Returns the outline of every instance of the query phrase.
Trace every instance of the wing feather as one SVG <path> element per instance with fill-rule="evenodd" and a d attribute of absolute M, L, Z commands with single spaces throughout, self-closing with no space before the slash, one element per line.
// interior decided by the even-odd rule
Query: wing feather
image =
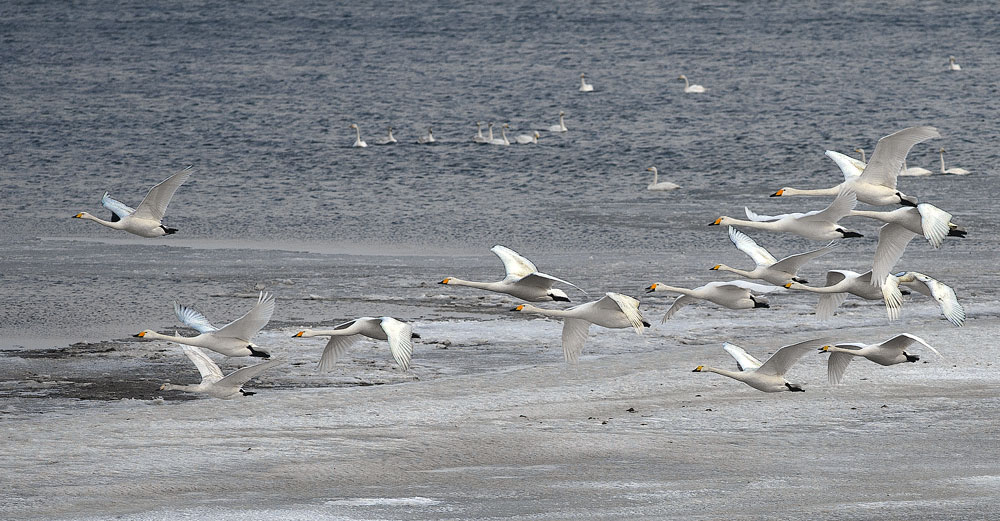
<path fill-rule="evenodd" d="M 117 216 L 118 220 L 123 219 L 134 213 L 136 210 L 130 207 L 125 204 L 110 197 L 109 193 L 107 191 L 102 198 L 101 204 L 107 209 Z"/>
<path fill-rule="evenodd" d="M 845 181 L 852 181 L 859 177 L 865 168 L 867 164 L 857 159 L 835 151 L 827 150 L 824 154 L 834 161 L 840 169 L 844 177 Z"/>
<path fill-rule="evenodd" d="M 490 249 L 496 255 L 500 258 L 504 265 L 507 278 L 522 278 L 534 272 L 538 271 L 533 263 L 513 250 L 500 245 L 496 245 Z"/>
<path fill-rule="evenodd" d="M 806 221 L 819 221 L 836 223 L 841 219 L 849 215 L 851 211 L 857 206 L 857 198 L 854 189 L 848 185 L 843 185 L 834 200 L 824 209 L 814 213 L 810 212 L 799 219 Z"/>
<path fill-rule="evenodd" d="M 691 303 L 696 299 L 687 295 L 682 295 L 676 299 L 671 306 L 667 311 L 664 316 L 661 320 L 661 323 L 664 323 L 680 310 L 683 307 Z"/>
<path fill-rule="evenodd" d="M 728 342 L 724 342 L 723 347 L 736 361 L 740 371 L 754 370 L 759 368 L 763 364 L 759 360 L 748 353 L 740 346 Z"/>
<path fill-rule="evenodd" d="M 848 366 L 854 357 L 854 356 L 848 353 L 839 352 L 835 352 L 830 354 L 828 361 L 828 380 L 831 385 L 839 385 L 842 381 L 844 375 Z M 837 346 L 841 347 L 845 346 Z"/>
<path fill-rule="evenodd" d="M 178 304 L 175 300 L 174 305 L 175 316 L 185 325 L 202 333 L 210 333 L 218 330 L 218 328 L 211 324 L 205 316 L 192 308 Z"/>
<path fill-rule="evenodd" d="M 349 347 L 355 343 L 361 336 L 357 334 L 345 335 L 332 336 L 325 347 L 317 367 L 317 371 L 322 371 L 327 372 L 332 370 L 336 362 L 345 354 Z"/>
<path fill-rule="evenodd" d="M 562 343 L 565 360 L 572 365 L 578 363 L 580 354 L 588 336 L 589 328 L 591 323 L 585 320 L 573 318 L 565 318 L 562 333 Z"/>
<path fill-rule="evenodd" d="M 917 234 L 896 223 L 888 223 L 880 228 L 878 241 L 873 259 L 871 283 L 875 285 L 881 285 L 889 274 L 891 270 L 902 256 L 908 244 Z"/>
<path fill-rule="evenodd" d="M 184 352 L 187 356 L 197 367 L 201 376 L 203 382 L 209 382 L 213 383 L 223 379 L 224 375 L 218 365 L 199 348 L 194 346 L 182 345 Z"/>
<path fill-rule="evenodd" d="M 778 261 L 764 248 L 760 246 L 751 238 L 742 232 L 731 226 L 729 228 L 729 236 L 734 245 L 741 251 L 750 256 L 757 266 L 769 266 Z"/>
<path fill-rule="evenodd" d="M 264 292 L 260 292 L 258 303 L 248 312 L 243 316 L 220 329 L 215 333 L 220 336 L 231 337 L 247 341 L 261 330 L 267 323 L 270 319 L 275 309 L 275 296 Z"/>
<path fill-rule="evenodd" d="M 280 359 L 275 359 L 241 368 L 222 379 L 215 385 L 230 387 L 238 389 L 248 381 L 269 369 L 278 365 L 284 364 L 286 360 Z"/>
<path fill-rule="evenodd" d="M 771 268 L 778 271 L 794 274 L 806 263 L 815 258 L 823 255 L 835 249 L 835 244 L 832 242 L 826 246 L 807 252 L 788 256 L 772 264 Z"/>
<path fill-rule="evenodd" d="M 145 197 L 136 209 L 133 215 L 137 218 L 153 220 L 157 222 L 161 221 L 165 213 L 167 207 L 175 192 L 180 185 L 184 183 L 193 171 L 191 166 L 189 166 L 178 172 L 151 188 Z"/>
<path fill-rule="evenodd" d="M 941 137 L 936 128 L 929 126 L 918 126 L 904 129 L 883 137 L 879 139 L 870 160 L 860 177 L 860 181 L 872 184 L 885 186 L 892 189 L 896 188 L 897 177 L 902 167 L 902 163 L 906 156 L 913 146 L 930 138 Z"/>
<path fill-rule="evenodd" d="M 408 370 L 412 355 L 412 327 L 408 324 L 390 317 L 385 317 L 381 319 L 380 324 L 387 336 L 391 355 L 403 371 Z"/>
<path fill-rule="evenodd" d="M 926 203 L 922 203 L 917 206 L 917 210 L 921 217 L 921 228 L 925 239 L 935 248 L 939 248 L 950 230 L 951 214 L 935 206 Z"/>
<path fill-rule="evenodd" d="M 608 292 L 605 297 L 612 299 L 617 306 L 617 308 L 621 311 L 638 334 L 641 335 L 645 327 L 643 318 L 639 308 L 639 301 L 631 296 Z"/>
<path fill-rule="evenodd" d="M 830 343 L 831 339 L 827 337 L 821 337 L 781 347 L 766 361 L 756 370 L 757 374 L 776 376 L 784 375 L 790 367 L 806 353 L 813 352 Z"/>

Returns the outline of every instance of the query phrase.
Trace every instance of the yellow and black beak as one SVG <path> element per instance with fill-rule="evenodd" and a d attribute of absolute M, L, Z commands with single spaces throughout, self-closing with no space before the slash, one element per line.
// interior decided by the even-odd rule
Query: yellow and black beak
<path fill-rule="evenodd" d="M 710 271 L 719 270 L 721 265 L 717 265 L 711 268 L 710 267 Z"/>
<path fill-rule="evenodd" d="M 298 337 L 302 337 L 304 332 L 305 331 L 300 331 L 293 335 L 293 338 Z"/>
<path fill-rule="evenodd" d="M 774 193 L 769 196 L 771 197 L 779 197 L 783 195 L 784 191 L 784 189 L 780 189 Z"/>
<path fill-rule="evenodd" d="M 656 283 L 654 283 L 645 289 L 645 290 L 647 293 L 654 292 L 658 284 Z"/>
<path fill-rule="evenodd" d="M 708 225 L 711 226 L 715 226 L 720 225 L 722 218 L 720 217 L 713 222 Z"/>
<path fill-rule="evenodd" d="M 446 278 L 439 282 L 439 284 L 449 284 L 450 279 L 451 280 L 450 276 L 449 278 Z"/>
<path fill-rule="evenodd" d="M 83 213 L 82 212 L 73 216 L 73 218 L 81 218 L 83 217 Z"/>
<path fill-rule="evenodd" d="M 704 366 L 703 366 L 699 365 L 701 366 L 696 367 L 692 372 L 702 372 Z"/>
<path fill-rule="evenodd" d="M 132 336 L 138 338 L 142 338 L 145 336 L 146 332 L 144 332 L 146 331 L 140 332 Z"/>
<path fill-rule="evenodd" d="M 525 305 L 518 305 L 518 306 L 512 309 L 511 311 L 519 311 L 523 310 L 524 306 Z"/>

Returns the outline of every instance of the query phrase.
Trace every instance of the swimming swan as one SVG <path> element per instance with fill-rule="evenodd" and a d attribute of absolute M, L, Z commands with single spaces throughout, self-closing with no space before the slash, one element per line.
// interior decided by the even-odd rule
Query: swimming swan
<path fill-rule="evenodd" d="M 821 196 L 836 195 L 845 185 L 850 187 L 856 192 L 858 201 L 876 206 L 900 204 L 911 206 L 916 206 L 917 199 L 906 195 L 896 189 L 897 179 L 904 159 L 913 146 L 928 139 L 940 136 L 936 128 L 928 126 L 905 128 L 904 129 L 879 139 L 871 160 L 867 164 L 861 175 L 831 188 L 805 190 L 785 187 L 772 194 L 772 197 L 801 195 Z M 847 179 L 848 173 L 844 164 L 838 162 Z"/>
<path fill-rule="evenodd" d="M 584 92 L 590 92 L 594 90 L 593 85 L 586 83 L 585 78 L 585 74 L 581 73 L 580 77 L 581 83 L 579 91 Z"/>
<path fill-rule="evenodd" d="M 356 130 L 356 140 L 352 146 L 355 147 L 368 147 L 367 143 L 361 139 L 359 127 L 356 124 L 352 123 L 349 128 Z"/>
<path fill-rule="evenodd" d="M 147 238 L 158 237 L 175 233 L 177 229 L 164 226 L 161 222 L 164 216 L 168 204 L 179 186 L 184 183 L 193 171 L 190 165 L 151 188 L 138 207 L 134 209 L 110 197 L 106 191 L 101 202 L 104 207 L 112 212 L 111 221 L 105 221 L 86 212 L 80 212 L 72 217 L 90 220 L 111 228 L 124 231 Z"/>
<path fill-rule="evenodd" d="M 426 136 L 422 136 L 418 137 L 417 142 L 419 144 L 430 144 L 435 142 L 431 128 L 428 128 L 428 133 Z"/>
<path fill-rule="evenodd" d="M 537 144 L 540 137 L 539 132 L 535 131 L 530 135 L 519 135 L 515 136 L 515 141 L 519 144 Z"/>
<path fill-rule="evenodd" d="M 707 300 L 721 306 L 731 309 L 742 309 L 765 308 L 770 307 L 766 298 L 761 295 L 780 289 L 778 287 L 759 284 L 741 280 L 723 282 L 710 282 L 697 288 L 691 289 L 670 286 L 660 283 L 655 283 L 646 288 L 646 293 L 661 292 L 673 292 L 683 294 L 674 301 L 660 322 L 663 323 L 674 315 L 681 308 L 697 299 Z"/>
<path fill-rule="evenodd" d="M 949 56 L 949 64 L 948 66 L 950 71 L 958 71 L 962 70 L 960 65 L 956 63 L 955 58 L 954 56 Z"/>
<path fill-rule="evenodd" d="M 943 154 L 944 156 L 945 148 L 940 148 L 939 152 L 940 156 L 941 168 L 941 173 L 944 174 L 962 175 L 966 175 L 970 173 L 969 171 L 964 169 L 955 167 L 946 169 Z"/>
<path fill-rule="evenodd" d="M 509 128 L 508 124 L 504 123 L 501 128 L 502 138 L 496 139 L 491 140 L 490 144 L 495 145 L 505 146 L 509 146 L 510 142 L 507 137 L 505 132 L 507 128 Z"/>
<path fill-rule="evenodd" d="M 551 301 L 570 301 L 565 292 L 551 286 L 556 282 L 566 284 L 586 293 L 574 284 L 550 275 L 538 272 L 534 264 L 513 250 L 500 245 L 496 245 L 490 250 L 503 262 L 506 274 L 503 280 L 496 282 L 481 282 L 467 281 L 452 277 L 447 277 L 438 284 L 467 286 L 510 295 L 523 300 L 532 302 Z"/>
<path fill-rule="evenodd" d="M 388 340 L 391 355 L 402 371 L 408 371 L 412 355 L 412 338 L 420 338 L 418 334 L 413 333 L 410 325 L 390 317 L 362 317 L 351 321 L 340 324 L 329 330 L 316 330 L 308 329 L 297 332 L 294 337 L 330 336 L 317 367 L 317 371 L 330 371 L 337 360 L 343 356 L 348 348 L 363 336 L 379 340 Z"/>
<path fill-rule="evenodd" d="M 397 141 L 393 135 L 393 127 L 389 126 L 387 129 L 388 133 L 387 137 L 380 140 L 375 143 L 378 145 L 392 145 L 397 143 Z"/>
<path fill-rule="evenodd" d="M 791 281 L 805 284 L 809 281 L 797 276 L 797 271 L 802 265 L 819 256 L 826 254 L 834 249 L 833 242 L 824 247 L 807 252 L 788 256 L 778 261 L 764 248 L 760 246 L 751 238 L 733 227 L 729 227 L 729 236 L 734 245 L 741 251 L 748 255 L 755 263 L 756 267 L 750 271 L 746 271 L 730 267 L 724 264 L 715 265 L 711 270 L 728 271 L 749 279 L 760 279 L 779 286 Z"/>
<path fill-rule="evenodd" d="M 473 141 L 477 143 L 484 144 L 488 143 L 487 138 L 483 135 L 481 126 L 484 123 L 476 121 L 477 129 L 477 134 L 473 137 Z"/>
<path fill-rule="evenodd" d="M 899 318 L 902 306 L 902 292 L 898 286 L 907 287 L 932 298 L 938 303 L 944 316 L 955 326 L 960 327 L 964 324 L 966 316 L 963 306 L 959 303 L 955 291 L 949 286 L 933 278 L 918 272 L 900 272 L 887 276 L 882 286 L 882 290 L 889 320 L 895 320 Z"/>
<path fill-rule="evenodd" d="M 914 335 L 904 333 L 895 336 L 883 342 L 875 344 L 849 343 L 839 343 L 832 346 L 823 346 L 820 351 L 831 353 L 828 362 L 828 378 L 830 383 L 836 385 L 841 383 L 847 367 L 853 358 L 859 356 L 881 365 L 886 366 L 907 362 L 917 362 L 921 357 L 907 353 L 904 349 L 917 342 L 940 356 L 939 352 L 922 339 Z"/>
<path fill-rule="evenodd" d="M 559 116 L 559 124 L 550 126 L 547 130 L 551 132 L 567 132 L 568 128 L 565 126 L 564 121 L 565 112 L 560 111 Z"/>
<path fill-rule="evenodd" d="M 255 306 L 243 316 L 221 328 L 213 326 L 203 314 L 191 308 L 174 303 L 175 314 L 182 323 L 198 331 L 199 335 L 192 337 L 186 337 L 163 335 L 151 330 L 145 330 L 133 336 L 141 338 L 159 339 L 208 349 L 227 356 L 253 356 L 267 359 L 271 356 L 249 340 L 267 324 L 274 311 L 275 300 L 273 295 L 261 292 Z"/>
<path fill-rule="evenodd" d="M 588 335 L 590 323 L 609 328 L 619 329 L 632 327 L 640 336 L 645 328 L 651 325 L 645 321 L 638 309 L 639 301 L 629 296 L 609 292 L 599 300 L 585 303 L 565 310 L 545 309 L 528 304 L 518 306 L 511 311 L 530 313 L 537 313 L 552 317 L 564 319 L 562 342 L 565 360 L 572 364 L 577 363 Z"/>
<path fill-rule="evenodd" d="M 175 390 L 207 394 L 213 397 L 221 399 L 230 399 L 242 396 L 249 396 L 256 393 L 245 391 L 242 387 L 246 382 L 275 366 L 283 364 L 284 360 L 276 359 L 241 368 L 225 377 L 218 365 L 202 351 L 197 347 L 182 345 L 184 352 L 199 370 L 202 379 L 199 384 L 189 385 L 180 385 L 164 383 L 159 390 Z"/>
<path fill-rule="evenodd" d="M 647 190 L 654 191 L 669 191 L 679 189 L 680 186 L 672 182 L 667 181 L 661 182 L 658 181 L 658 171 L 656 167 L 650 167 L 646 170 L 654 173 L 654 178 L 653 182 L 647 186 Z"/>
<path fill-rule="evenodd" d="M 840 219 L 847 216 L 856 205 L 857 199 L 854 191 L 848 186 L 840 190 L 836 198 L 824 210 L 771 216 L 759 215 L 745 208 L 745 212 L 750 220 L 743 220 L 721 216 L 708 226 L 738 226 L 777 232 L 789 232 L 808 238 L 818 240 L 830 240 L 864 236 L 857 232 L 851 231 L 837 224 Z"/>
<path fill-rule="evenodd" d="M 908 167 L 905 159 L 904 159 L 902 168 L 898 176 L 927 176 L 933 174 L 930 170 L 920 167 Z"/>
<path fill-rule="evenodd" d="M 712 372 L 735 379 L 763 392 L 779 392 L 784 391 L 805 392 L 801 385 L 790 382 L 783 377 L 788 369 L 804 355 L 830 343 L 831 339 L 825 337 L 805 341 L 779 348 L 768 360 L 762 363 L 737 345 L 727 343 L 723 346 L 737 361 L 740 371 L 733 371 L 700 365 L 692 372 Z"/>
<path fill-rule="evenodd" d="M 689 84 L 688 78 L 683 74 L 678 77 L 679 80 L 684 80 L 685 84 L 684 93 L 704 93 L 707 89 L 701 85 L 695 84 L 693 85 Z"/>

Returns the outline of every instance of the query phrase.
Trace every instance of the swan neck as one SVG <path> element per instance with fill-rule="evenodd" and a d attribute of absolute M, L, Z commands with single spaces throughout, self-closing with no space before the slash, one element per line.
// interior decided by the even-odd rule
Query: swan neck
<path fill-rule="evenodd" d="M 838 195 L 841 187 L 840 185 L 822 189 L 807 189 L 785 188 L 783 189 L 785 194 L 790 195 L 815 195 L 819 196 L 832 195 Z"/>
<path fill-rule="evenodd" d="M 451 277 L 447 285 L 457 285 L 471 287 L 480 289 L 491 290 L 491 291 L 495 289 L 494 287 L 496 283 L 491 282 L 487 282 L 469 281 Z"/>
<path fill-rule="evenodd" d="M 569 310 L 553 309 L 542 308 L 529 304 L 525 304 L 521 312 L 530 312 L 555 317 L 559 317 L 564 318 L 573 316 Z"/>
<path fill-rule="evenodd" d="M 849 216 L 863 217 L 870 218 L 884 222 L 890 222 L 890 219 L 888 219 L 886 214 L 890 213 L 892 212 L 885 212 L 865 210 L 851 210 Z"/>
<path fill-rule="evenodd" d="M 946 170 L 945 163 L 943 155 L 943 151 L 940 151 L 939 154 L 940 155 L 941 173 L 946 173 Z"/>
<path fill-rule="evenodd" d="M 709 366 L 704 366 L 702 369 L 703 372 L 711 372 L 732 378 L 738 380 L 744 380 L 745 375 L 741 372 L 733 371 L 711 367 Z"/>
<path fill-rule="evenodd" d="M 652 184 L 657 184 L 658 182 L 658 170 L 654 167 L 653 166 L 654 179 L 654 183 Z"/>
<path fill-rule="evenodd" d="M 727 271 L 741 276 L 745 278 L 754 278 L 750 272 L 728 266 L 721 263 L 717 269 L 719 271 Z"/>
<path fill-rule="evenodd" d="M 860 356 L 860 350 L 854 350 L 842 348 L 834 346 L 830 346 L 825 350 L 831 353 L 845 353 L 854 356 Z"/>
<path fill-rule="evenodd" d="M 104 220 L 90 214 L 85 214 L 81 217 L 84 219 L 87 219 L 110 228 L 117 229 L 123 229 L 124 224 L 124 220 L 121 220 L 114 222 Z"/>
<path fill-rule="evenodd" d="M 683 294 L 687 295 L 691 295 L 692 290 L 685 288 L 675 287 L 662 284 L 657 284 L 657 285 L 654 291 L 657 292 L 674 292 Z"/>

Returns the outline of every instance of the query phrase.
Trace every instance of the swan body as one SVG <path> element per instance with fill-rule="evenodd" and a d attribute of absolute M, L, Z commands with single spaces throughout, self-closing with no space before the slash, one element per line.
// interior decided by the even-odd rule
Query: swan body
<path fill-rule="evenodd" d="M 904 332 L 878 344 L 841 343 L 830 346 L 822 346 L 821 351 L 831 353 L 828 362 L 828 378 L 830 383 L 836 385 L 841 383 L 847 367 L 852 359 L 860 356 L 880 365 L 887 366 L 907 362 L 915 362 L 919 361 L 919 356 L 908 353 L 904 350 L 915 342 L 929 349 L 940 356 L 938 351 L 921 338 Z"/>
<path fill-rule="evenodd" d="M 482 132 L 482 122 L 476 122 L 477 128 L 477 134 L 473 137 L 473 141 L 480 144 L 484 144 L 488 143 L 486 138 Z M 492 123 L 491 126 L 492 128 Z"/>
<path fill-rule="evenodd" d="M 724 282 L 710 282 L 697 288 L 691 289 L 670 286 L 660 283 L 655 283 L 646 288 L 646 293 L 661 292 L 668 292 L 681 293 L 682 295 L 676 299 L 661 320 L 661 324 L 670 318 L 680 309 L 698 299 L 707 300 L 721 306 L 731 309 L 742 309 L 765 308 L 769 307 L 767 299 L 761 295 L 780 289 L 777 287 L 758 284 L 740 280 Z"/>
<path fill-rule="evenodd" d="M 559 124 L 550 126 L 547 130 L 551 132 L 566 132 L 569 130 L 565 125 L 564 120 L 565 112 L 560 111 L 559 116 Z"/>
<path fill-rule="evenodd" d="M 212 325 L 203 314 L 191 308 L 174 303 L 175 314 L 182 323 L 198 331 L 199 335 L 192 337 L 183 337 L 175 335 L 163 335 L 151 330 L 145 330 L 133 336 L 137 337 L 156 340 L 157 339 L 208 349 L 227 356 L 253 356 L 267 359 L 271 356 L 249 340 L 267 324 L 274 311 L 275 300 L 273 295 L 261 292 L 255 306 L 243 316 L 220 329 Z"/>
<path fill-rule="evenodd" d="M 571 283 L 553 276 L 539 272 L 533 263 L 513 250 L 500 245 L 496 245 L 490 250 L 503 262 L 506 274 L 503 280 L 496 282 L 483 282 L 467 281 L 453 277 L 447 277 L 438 284 L 467 286 L 510 295 L 529 302 L 553 301 L 570 301 L 566 293 L 557 288 L 552 288 L 553 284 L 557 282 L 569 285 L 583 292 L 583 290 Z"/>
<path fill-rule="evenodd" d="M 314 330 L 308 329 L 297 332 L 293 337 L 331 336 L 325 347 L 317 368 L 318 371 L 330 371 L 337 360 L 341 358 L 349 347 L 363 336 L 379 340 L 388 340 L 390 353 L 402 371 L 408 370 L 412 354 L 412 338 L 420 338 L 417 334 L 413 333 L 410 325 L 390 317 L 362 317 L 351 321 L 340 324 L 329 330 Z"/>
<path fill-rule="evenodd" d="M 585 303 L 565 310 L 547 309 L 527 304 L 517 306 L 513 311 L 528 313 L 536 313 L 552 317 L 564 319 L 562 342 L 565 360 L 572 364 L 577 363 L 588 334 L 590 324 L 595 324 L 606 328 L 619 329 L 632 327 L 640 336 L 644 328 L 651 326 L 644 319 L 639 311 L 639 301 L 629 296 L 609 292 L 599 300 Z"/>
<path fill-rule="evenodd" d="M 695 84 L 690 84 L 688 79 L 685 75 L 681 75 L 677 78 L 680 80 L 684 80 L 685 84 L 684 93 L 704 93 L 707 89 L 701 85 Z"/>
<path fill-rule="evenodd" d="M 585 81 L 585 74 L 581 72 L 580 79 L 581 83 L 579 91 L 584 92 L 590 92 L 594 90 L 593 86 Z"/>
<path fill-rule="evenodd" d="M 959 303 L 955 291 L 949 286 L 933 278 L 918 272 L 901 272 L 887 276 L 881 288 L 885 302 L 889 320 L 898 320 L 902 305 L 902 292 L 898 286 L 907 287 L 932 298 L 938 303 L 944 316 L 955 326 L 960 327 L 964 324 L 966 316 L 963 306 Z"/>
<path fill-rule="evenodd" d="M 515 136 L 515 141 L 519 144 L 537 144 L 540 137 L 540 132 L 535 131 L 530 135 L 519 135 Z"/>
<path fill-rule="evenodd" d="M 681 187 L 674 183 L 668 181 L 660 182 L 658 180 L 658 171 L 656 167 L 650 167 L 646 170 L 654 172 L 654 178 L 653 182 L 647 186 L 647 190 L 654 191 L 669 191 L 678 189 Z"/>
<path fill-rule="evenodd" d="M 898 175 L 901 176 L 917 177 L 918 176 L 927 176 L 933 174 L 930 170 L 920 167 L 908 167 L 905 159 L 904 158 L 902 169 Z"/>
<path fill-rule="evenodd" d="M 946 236 L 965 237 L 966 232 L 951 222 L 952 215 L 931 204 L 921 203 L 914 207 L 904 207 L 888 212 L 852 210 L 850 215 L 875 219 L 887 223 L 880 230 L 872 267 L 872 284 L 880 286 L 892 268 L 901 257 L 908 243 L 915 237 L 919 235 L 924 237 L 932 247 L 939 248 Z"/>
<path fill-rule="evenodd" d="M 218 399 L 229 399 L 256 394 L 245 391 L 242 387 L 246 382 L 275 366 L 283 364 L 285 360 L 275 359 L 242 368 L 225 377 L 219 366 L 198 347 L 182 345 L 183 350 L 188 357 L 197 367 L 201 376 L 201 383 L 192 385 L 180 385 L 164 383 L 159 390 L 176 390 L 207 394 Z"/>
<path fill-rule="evenodd" d="M 510 127 L 505 123 L 501 128 L 502 137 L 498 139 L 492 139 L 490 144 L 495 145 L 505 146 L 509 146 L 510 142 L 506 135 L 505 130 Z"/>
<path fill-rule="evenodd" d="M 962 175 L 966 175 L 970 173 L 969 171 L 964 169 L 955 167 L 946 169 L 945 164 L 944 157 L 943 157 L 945 150 L 944 148 L 940 148 L 939 153 L 940 154 L 941 172 L 943 174 Z"/>
<path fill-rule="evenodd" d="M 429 144 L 435 142 L 431 128 L 428 128 L 428 135 L 418 137 L 417 142 L 419 144 Z"/>
<path fill-rule="evenodd" d="M 356 130 L 356 140 L 352 146 L 355 147 L 368 147 L 367 143 L 361 139 L 359 127 L 356 124 L 352 123 L 349 128 Z"/>
<path fill-rule="evenodd" d="M 700 365 L 692 372 L 712 372 L 735 379 L 763 392 L 780 392 L 784 391 L 805 392 L 801 385 L 790 382 L 783 377 L 789 368 L 803 356 L 808 353 L 828 344 L 831 340 L 827 338 L 818 338 L 781 347 L 766 361 L 762 363 L 743 349 L 735 344 L 725 343 L 724 347 L 737 361 L 738 371 L 733 371 Z"/>
<path fill-rule="evenodd" d="M 750 220 L 743 220 L 722 216 L 708 226 L 737 226 L 777 232 L 789 232 L 808 238 L 818 240 L 830 240 L 864 236 L 857 232 L 851 231 L 837 224 L 840 219 L 847 216 L 856 205 L 857 199 L 854 191 L 849 186 L 840 190 L 832 203 L 826 209 L 804 213 L 797 213 L 772 216 L 766 216 L 755 214 L 747 208 L 745 210 Z"/>
<path fill-rule="evenodd" d="M 845 183 L 830 188 L 805 190 L 785 187 L 772 194 L 772 197 L 801 195 L 810 196 L 824 196 L 835 195 L 843 188 L 849 186 L 856 194 L 859 201 L 876 206 L 901 204 L 915 207 L 917 200 L 904 194 L 896 189 L 897 177 L 902 167 L 902 163 L 908 153 L 913 146 L 928 139 L 940 136 L 936 128 L 928 126 L 906 128 L 879 139 L 871 159 L 866 165 L 861 175 L 847 179 L 854 171 L 854 165 L 847 166 L 843 162 L 835 160 L 845 174 Z M 833 158 L 828 151 L 827 155 Z"/>
<path fill-rule="evenodd" d="M 817 319 L 826 320 L 832 318 L 835 309 L 841 305 L 849 293 L 868 300 L 878 300 L 883 298 L 881 290 L 870 283 L 872 272 L 868 271 L 862 274 L 847 270 L 830 270 L 827 274 L 825 286 L 821 287 L 806 286 L 797 282 L 790 282 L 785 284 L 785 288 L 807 291 L 820 294 L 816 310 Z"/>
<path fill-rule="evenodd" d="M 955 57 L 953 56 L 949 56 L 949 64 L 948 66 L 950 71 L 959 71 L 961 70 L 961 66 L 957 63 L 956 64 Z"/>
<path fill-rule="evenodd" d="M 756 267 L 750 271 L 741 270 L 721 264 L 715 266 L 710 270 L 726 271 L 734 273 L 745 278 L 763 280 L 775 285 L 780 286 L 792 281 L 806 284 L 806 280 L 797 276 L 797 270 L 803 265 L 813 259 L 834 250 L 832 243 L 824 247 L 807 252 L 788 256 L 780 260 L 775 259 L 766 249 L 760 246 L 751 238 L 733 227 L 729 227 L 729 236 L 734 245 L 741 251 L 748 255 L 755 263 Z"/>
<path fill-rule="evenodd" d="M 393 145 L 397 143 L 397 141 L 393 135 L 393 127 L 389 126 L 387 129 L 388 134 L 386 138 L 381 139 L 375 143 L 378 145 Z"/>
<path fill-rule="evenodd" d="M 178 229 L 167 227 L 161 223 L 169 203 L 179 186 L 185 182 L 194 170 L 189 166 L 152 187 L 138 206 L 134 209 L 110 197 L 109 193 L 105 192 L 101 202 L 104 207 L 112 212 L 111 221 L 105 221 L 86 212 L 80 212 L 72 217 L 90 220 L 110 228 L 123 231 L 147 238 L 158 237 L 175 233 Z"/>

